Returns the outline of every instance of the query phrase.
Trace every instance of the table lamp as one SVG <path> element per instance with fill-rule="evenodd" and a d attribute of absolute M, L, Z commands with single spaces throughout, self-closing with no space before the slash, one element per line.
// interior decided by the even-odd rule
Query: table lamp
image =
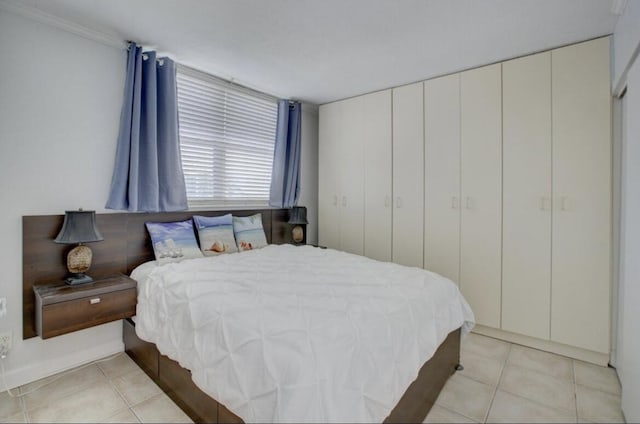
<path fill-rule="evenodd" d="M 295 243 L 301 243 L 304 238 L 304 231 L 302 225 L 308 224 L 306 217 L 306 208 L 304 207 L 295 206 L 291 208 L 288 223 L 296 226 L 292 230 L 292 238 Z"/>
<path fill-rule="evenodd" d="M 85 211 L 81 209 L 77 211 L 65 211 L 65 216 L 62 228 L 54 241 L 57 243 L 68 244 L 79 244 L 69 252 L 67 256 L 67 267 L 71 275 L 66 279 L 66 283 L 70 285 L 79 285 L 93 282 L 92 278 L 84 273 L 90 269 L 92 258 L 92 252 L 90 248 L 82 243 L 96 242 L 104 239 L 97 228 L 95 218 L 95 211 Z"/>

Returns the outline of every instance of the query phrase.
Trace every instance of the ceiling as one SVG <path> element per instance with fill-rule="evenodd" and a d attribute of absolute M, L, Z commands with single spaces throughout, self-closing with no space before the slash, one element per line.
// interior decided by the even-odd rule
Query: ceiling
<path fill-rule="evenodd" d="M 252 88 L 281 97 L 318 104 L 421 80 L 612 33 L 618 17 L 612 10 L 620 0 L 208 0 L 22 0 L 19 5 L 63 19 L 120 40 L 132 40 L 168 54 L 179 62 Z"/>

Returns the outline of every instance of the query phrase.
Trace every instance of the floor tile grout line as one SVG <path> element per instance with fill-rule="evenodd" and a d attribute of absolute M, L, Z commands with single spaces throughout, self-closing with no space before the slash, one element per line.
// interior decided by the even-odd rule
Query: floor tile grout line
<path fill-rule="evenodd" d="M 142 419 L 139 417 L 133 408 L 134 407 L 130 407 L 130 410 L 131 412 L 135 417 L 139 423 L 143 423 Z"/>
<path fill-rule="evenodd" d="M 509 366 L 513 367 L 533 373 L 543 377 L 552 379 L 556 381 L 560 381 L 561 382 L 574 384 L 576 378 L 566 379 L 556 377 L 553 375 L 548 374 L 535 369 L 528 368 L 521 365 L 515 364 L 511 362 Z"/>
<path fill-rule="evenodd" d="M 574 412 L 572 408 L 567 408 L 567 409 L 549 405 L 539 400 L 536 400 L 505 388 L 497 387 L 502 391 L 508 393 L 512 395 L 544 407 L 555 410 L 559 411 L 563 411 L 568 413 L 572 413 Z"/>
<path fill-rule="evenodd" d="M 571 370 L 571 377 L 567 379 L 556 377 L 556 375 L 550 372 L 548 373 L 524 364 L 513 361 L 512 362 L 510 357 L 509 360 L 510 364 L 517 367 L 528 370 L 564 381 L 573 381 L 574 377 L 573 374 L 573 367 L 572 363 L 573 359 L 568 357 L 549 352 L 543 351 L 528 347 L 514 344 L 516 346 L 521 347 L 528 350 L 532 350 L 546 354 L 551 355 L 551 357 L 558 357 L 569 362 Z M 536 359 L 532 359 L 531 361 L 538 364 L 542 363 Z M 547 368 L 546 364 L 544 368 Z"/>
<path fill-rule="evenodd" d="M 25 423 L 29 423 L 30 421 L 29 415 L 26 406 L 26 402 L 23 396 L 20 396 L 20 401 L 21 407 L 23 414 L 24 420 L 25 418 Z M 23 393 L 22 392 L 22 390 L 20 387 L 19 389 L 19 394 Z"/>
<path fill-rule="evenodd" d="M 621 396 L 621 385 L 618 374 L 616 369 L 612 367 L 606 367 L 594 364 L 589 363 L 585 363 L 586 365 L 604 369 L 612 369 L 615 375 L 616 380 L 617 384 L 617 389 L 614 393 L 614 391 L 605 390 L 599 387 L 596 387 L 592 385 L 580 383 L 577 382 L 576 363 L 580 362 L 584 363 L 584 361 L 574 360 L 574 379 L 576 386 L 580 386 L 599 391 L 605 393 L 617 396 Z"/>
<path fill-rule="evenodd" d="M 450 407 L 439 404 L 438 403 L 437 406 L 450 412 L 470 420 L 474 422 L 478 422 L 473 418 L 468 416 L 460 412 L 454 410 Z M 436 405 L 434 402 L 433 406 L 435 406 Z"/>
<path fill-rule="evenodd" d="M 127 406 L 129 408 L 131 408 L 132 405 L 130 404 L 126 398 L 123 393 L 121 393 L 119 389 L 115 385 L 111 379 L 108 379 L 108 382 L 110 386 L 111 386 L 124 402 Z"/>
<path fill-rule="evenodd" d="M 480 380 L 479 378 L 466 374 L 464 372 L 467 368 L 465 367 L 465 370 L 461 370 L 462 374 L 461 375 L 474 381 L 480 383 L 490 386 L 494 386 L 498 384 L 497 381 L 495 384 Z M 500 361 L 495 359 L 489 358 L 471 353 L 472 355 L 477 356 L 481 358 L 486 360 L 490 360 L 496 362 L 500 364 L 502 362 Z M 461 365 L 465 366 L 465 362 L 466 361 L 461 361 Z M 502 370 L 502 365 L 500 365 L 500 369 Z"/>
<path fill-rule="evenodd" d="M 570 409 L 566 409 L 560 408 L 553 406 L 548 405 L 542 402 L 535 400 L 514 392 L 505 389 L 497 388 L 501 391 L 510 395 L 526 401 L 558 412 L 562 413 L 566 413 L 573 414 L 573 411 Z"/>
<path fill-rule="evenodd" d="M 502 364 L 498 381 L 496 385 L 488 408 L 483 421 L 485 423 L 487 423 L 488 417 L 490 415 L 497 392 L 501 382 L 504 371 L 512 349 L 513 344 L 511 343 L 508 350 L 507 354 Z"/>
<path fill-rule="evenodd" d="M 127 405 L 127 407 L 131 409 L 136 406 L 142 403 L 164 393 L 161 391 L 150 396 L 135 403 L 130 403 L 123 394 L 113 382 L 113 380 L 118 379 L 130 374 L 138 373 L 142 374 L 146 376 L 146 374 L 141 370 L 136 370 L 131 372 L 131 373 L 123 375 L 108 381 L 124 401 Z M 152 379 L 151 382 L 155 387 L 158 387 Z"/>
<path fill-rule="evenodd" d="M 576 387 L 580 386 L 594 391 L 612 396 L 621 397 L 621 393 L 616 393 L 600 389 L 600 388 L 595 387 L 584 384 L 582 384 L 575 382 Z"/>
<path fill-rule="evenodd" d="M 128 405 L 123 408 L 116 410 L 112 413 L 108 415 L 100 421 L 103 421 L 113 417 L 122 413 L 125 411 L 129 410 L 131 409 Z"/>
<path fill-rule="evenodd" d="M 475 355 L 487 359 L 491 359 L 500 362 L 500 360 L 487 354 L 476 352 L 467 348 L 463 346 L 461 346 L 461 352 L 466 352 L 466 353 Z M 501 344 L 505 344 L 508 345 L 509 351 L 513 343 L 512 343 L 486 336 L 473 333 L 477 336 L 490 339 Z M 506 360 L 506 357 L 505 357 L 502 361 Z M 508 357 L 508 352 L 507 355 Z"/>
<path fill-rule="evenodd" d="M 482 422 L 458 410 L 454 409 L 454 407 L 452 406 L 443 405 L 443 404 L 437 402 L 438 398 L 434 404 L 434 405 L 438 404 L 437 405 L 455 413 L 472 421 L 478 423 Z M 464 379 L 466 379 L 470 380 L 475 383 L 480 384 L 484 386 L 492 387 L 491 385 L 474 380 L 468 377 L 461 374 L 459 376 Z M 451 377 L 452 377 L 459 372 L 455 372 Z"/>

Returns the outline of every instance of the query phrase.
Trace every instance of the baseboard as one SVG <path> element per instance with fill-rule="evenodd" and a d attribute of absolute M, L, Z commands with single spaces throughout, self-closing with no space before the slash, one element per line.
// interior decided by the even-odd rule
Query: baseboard
<path fill-rule="evenodd" d="M 12 389 L 55 374 L 61 372 L 74 368 L 119 352 L 124 352 L 124 343 L 120 339 L 115 341 L 99 345 L 86 350 L 71 353 L 62 357 L 51 360 L 43 361 L 16 369 L 8 371 L 5 376 L 6 383 L 8 388 Z"/>
<path fill-rule="evenodd" d="M 602 366 L 607 366 L 610 358 L 609 354 L 592 351 L 563 344 L 547 340 L 543 340 L 481 325 L 476 325 L 471 332 L 507 341 L 513 343 L 530 347 L 540 350 L 549 352 Z"/>

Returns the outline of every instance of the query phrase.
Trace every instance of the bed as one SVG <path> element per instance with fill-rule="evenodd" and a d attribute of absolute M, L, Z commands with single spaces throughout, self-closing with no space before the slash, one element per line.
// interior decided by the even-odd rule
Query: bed
<path fill-rule="evenodd" d="M 143 340 L 154 343 L 162 353 L 191 371 L 194 384 L 248 422 L 382 422 L 391 412 L 422 366 L 451 332 L 461 327 L 467 332 L 474 321 L 470 309 L 453 283 L 436 274 L 419 269 L 381 262 L 339 251 L 308 246 L 272 245 L 257 250 L 158 266 L 152 262 L 138 268 L 130 275 L 138 281 L 137 335 Z"/>
<path fill-rule="evenodd" d="M 460 334 L 470 328 L 474 317 L 453 283 L 428 271 L 375 261 L 355 255 L 307 246 L 271 245 L 264 249 L 203 259 L 196 259 L 160 266 L 144 265 L 131 274 L 139 283 L 139 303 L 136 321 L 124 321 L 125 350 L 195 421 L 216 422 L 267 421 L 306 422 L 403 422 L 423 420 L 442 387 L 459 362 Z M 126 269 L 130 272 L 150 258 L 148 237 L 138 230 L 126 229 L 119 235 L 143 240 L 128 240 L 128 246 L 145 244 L 145 254 L 128 249 Z M 263 216 L 267 238 L 274 244 L 286 242 L 286 213 L 271 209 L 268 216 Z M 182 220 L 186 213 L 174 214 L 155 214 L 146 220 Z M 126 226 L 140 224 L 140 214 L 117 214 L 134 216 Z M 223 335 L 222 342 L 204 342 L 215 333 Z M 197 330 L 199 338 L 189 337 L 189 326 Z M 347 365 L 323 359 L 347 359 Z M 261 328 L 250 328 L 251 321 L 260 323 Z M 361 322 L 371 322 L 376 325 L 367 327 Z M 180 305 L 193 306 L 183 310 Z"/>

